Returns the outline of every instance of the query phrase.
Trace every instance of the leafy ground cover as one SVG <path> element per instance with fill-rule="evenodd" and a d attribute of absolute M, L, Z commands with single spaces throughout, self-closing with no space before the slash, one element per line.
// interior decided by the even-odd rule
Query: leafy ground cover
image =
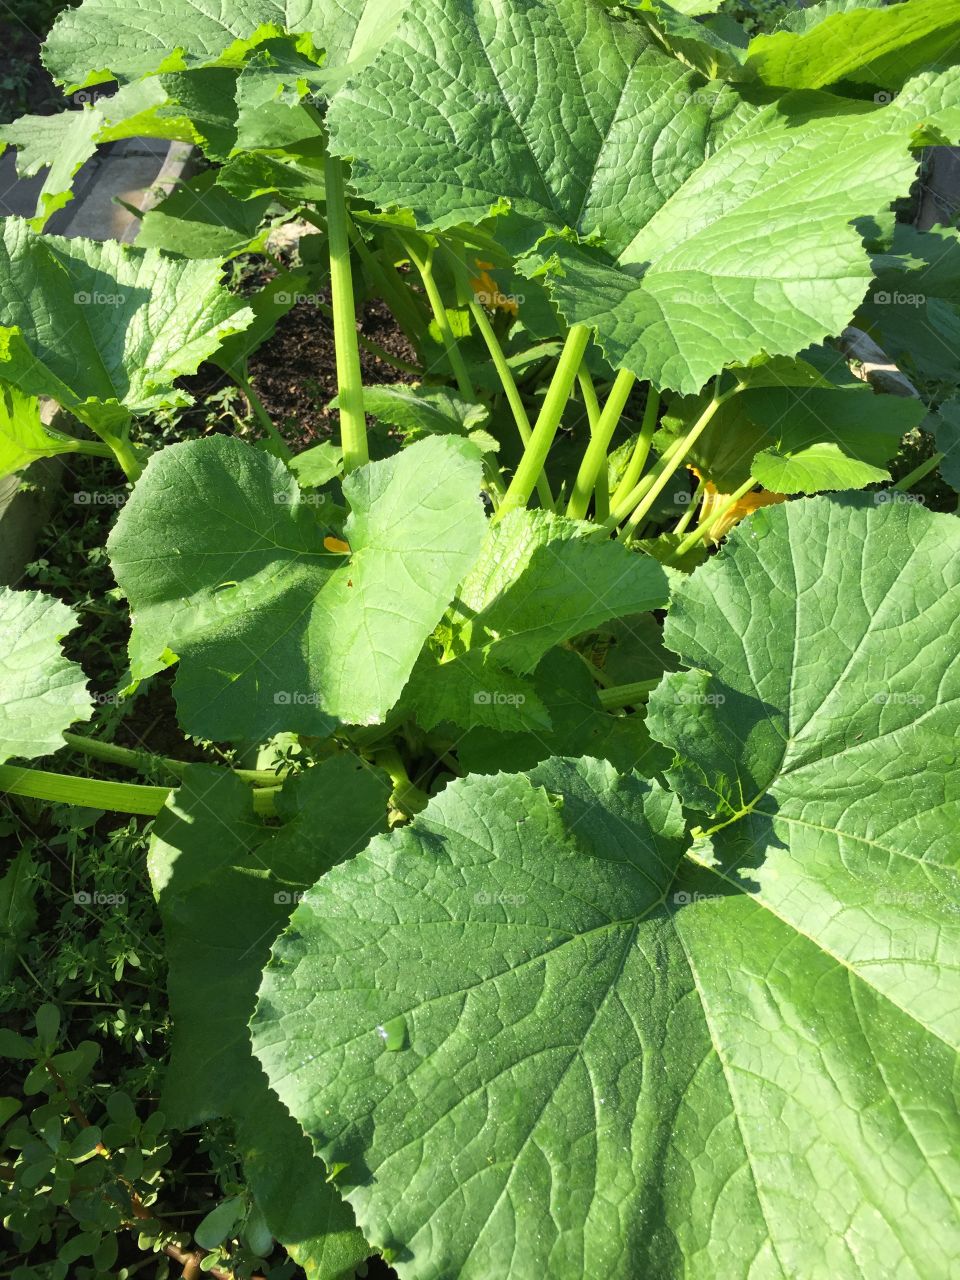
<path fill-rule="evenodd" d="M 10 857 L 1 885 L 8 1094 L 1 1101 L 5 1217 L 15 1280 L 156 1276 L 498 1278 L 950 1275 L 956 1241 L 957 698 L 960 260 L 955 226 L 917 231 L 908 208 L 925 147 L 960 140 L 957 5 L 834 1 L 794 13 L 692 0 L 364 0 L 222 5 L 87 0 L 59 16 L 43 49 L 64 92 L 92 92 L 85 109 L 0 126 L 23 171 L 46 173 L 34 218 L 5 222 L 0 243 L 0 469 L 14 475 L 38 457 L 60 458 L 69 479 L 38 561 L 0 595 L 0 779 Z M 61 240 L 43 229 L 95 147 L 137 133 L 194 142 L 202 168 L 144 218 L 134 247 Z M 853 354 L 866 334 L 899 380 L 873 379 Z"/>

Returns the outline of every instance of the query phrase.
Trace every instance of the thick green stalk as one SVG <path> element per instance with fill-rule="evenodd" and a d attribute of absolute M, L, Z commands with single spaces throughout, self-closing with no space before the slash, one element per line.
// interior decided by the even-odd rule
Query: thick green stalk
<path fill-rule="evenodd" d="M 576 478 L 567 508 L 568 518 L 585 519 L 591 496 L 594 492 L 598 479 L 605 464 L 610 443 L 636 380 L 636 375 L 622 368 L 617 374 L 601 414 L 593 431 Z"/>
<path fill-rule="evenodd" d="M 588 326 L 578 325 L 570 329 L 534 429 L 496 518 L 500 519 L 509 511 L 526 506 L 545 463 L 571 392 L 590 337 Z"/>
<path fill-rule="evenodd" d="M 650 451 L 652 438 L 655 433 L 660 404 L 659 393 L 649 386 L 639 436 L 631 459 L 611 499 L 611 505 L 614 509 L 619 506 L 639 482 Z"/>
<path fill-rule="evenodd" d="M 182 778 L 187 766 L 186 762 L 168 757 L 155 755 L 150 752 L 127 748 L 65 731 L 63 735 L 67 747 L 87 756 L 111 763 L 140 770 L 150 767 L 161 767 L 178 779 Z M 255 785 L 276 786 L 279 780 L 273 770 L 255 770 L 233 769 L 237 776 Z"/>
<path fill-rule="evenodd" d="M 452 370 L 460 392 L 469 399 L 475 399 L 475 391 L 458 343 L 450 325 L 446 309 L 434 276 L 432 263 L 433 255 L 432 247 L 425 257 L 420 256 L 412 244 L 400 236 L 403 247 L 419 273 Z"/>
<path fill-rule="evenodd" d="M 690 430 L 669 457 L 665 454 L 651 474 L 654 478 L 652 484 L 631 515 L 623 531 L 623 536 L 629 539 L 644 520 L 671 478 L 683 463 L 689 451 L 709 425 L 720 406 L 739 390 L 739 385 L 723 395 L 715 395 Z"/>
<path fill-rule="evenodd" d="M 93 441 L 75 438 L 66 433 L 55 431 L 50 433 L 58 442 L 69 446 L 70 451 L 103 458 L 115 458 L 115 452 L 106 441 Z"/>
<path fill-rule="evenodd" d="M 695 547 L 700 540 L 710 535 L 711 530 L 718 525 L 723 518 L 757 483 L 751 475 L 746 482 L 727 498 L 727 500 L 700 522 L 691 533 L 678 544 L 675 554 L 679 557 Z"/>
<path fill-rule="evenodd" d="M 72 776 L 34 769 L 0 765 L 0 792 L 44 801 L 153 817 L 163 808 L 172 788 L 124 783 Z M 251 790 L 254 811 L 263 817 L 275 813 L 274 800 L 280 789 L 263 787 Z"/>
<path fill-rule="evenodd" d="M 341 440 L 345 473 L 367 463 L 369 459 L 351 265 L 346 201 L 341 160 L 328 154 L 325 164 L 325 178 L 331 290 L 336 356 Z"/>
<path fill-rule="evenodd" d="M 136 451 L 125 434 L 118 434 L 105 430 L 98 430 L 97 433 L 105 443 L 130 482 L 135 483 L 142 473 L 143 467 L 139 457 Z"/>
<path fill-rule="evenodd" d="M 596 432 L 600 420 L 601 412 L 598 398 L 591 374 L 584 362 L 578 373 L 578 383 L 587 413 L 591 436 Z M 601 464 L 594 487 L 594 500 L 595 518 L 599 521 L 607 520 L 609 513 L 609 471 L 607 466 Z"/>
<path fill-rule="evenodd" d="M 644 700 L 661 683 L 659 678 L 600 689 L 597 696 L 604 709 L 612 710 L 634 705 Z"/>
<path fill-rule="evenodd" d="M 903 492 L 907 491 L 917 482 L 933 471 L 946 455 L 941 452 L 937 452 L 891 486 L 892 490 Z"/>
<path fill-rule="evenodd" d="M 481 305 L 474 300 L 469 303 L 471 314 L 486 345 L 502 385 L 523 445 L 527 445 L 532 433 L 526 410 L 501 345 L 489 320 Z M 554 510 L 554 499 L 546 473 L 542 470 L 537 479 L 536 486 L 541 505 L 548 510 Z"/>
<path fill-rule="evenodd" d="M 2 765 L 0 769 L 0 791 L 15 795 L 54 802 L 112 811 L 151 816 L 162 810 L 170 788 L 104 781 L 95 779 L 69 776 L 41 770 Z"/>

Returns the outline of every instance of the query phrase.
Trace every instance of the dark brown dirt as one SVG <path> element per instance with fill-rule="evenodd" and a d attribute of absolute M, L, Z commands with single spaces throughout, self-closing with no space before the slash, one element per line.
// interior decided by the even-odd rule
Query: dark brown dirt
<path fill-rule="evenodd" d="M 337 413 L 325 407 L 337 394 L 333 324 L 308 303 L 300 303 L 282 318 L 272 338 L 259 349 L 250 362 L 252 384 L 281 433 L 296 451 L 329 437 L 336 427 Z M 396 357 L 415 364 L 416 355 L 385 305 L 379 302 L 368 302 L 363 311 L 358 331 Z M 412 377 L 361 347 L 360 354 L 364 384 L 370 385 L 411 381 Z M 328 295 L 320 294 L 322 301 L 329 303 Z"/>

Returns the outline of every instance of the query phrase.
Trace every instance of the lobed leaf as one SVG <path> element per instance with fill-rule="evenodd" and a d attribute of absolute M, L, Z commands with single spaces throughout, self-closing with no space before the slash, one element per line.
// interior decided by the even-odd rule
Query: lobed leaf
<path fill-rule="evenodd" d="M 187 731 L 214 738 L 264 739 L 282 730 L 325 736 L 336 719 L 356 723 L 380 722 L 397 700 L 424 643 L 480 549 L 486 523 L 479 500 L 480 460 L 469 442 L 438 436 L 351 474 L 342 485 L 351 512 L 343 532 L 350 554 L 328 550 L 312 502 L 303 499 L 295 478 L 279 460 L 235 440 L 220 437 L 172 446 L 153 456 L 120 517 L 108 543 L 115 574 L 132 607 L 131 668 L 136 679 L 160 670 L 167 649 L 181 658 L 176 690 L 180 720 Z"/>
<path fill-rule="evenodd" d="M 254 1052 L 324 1159 L 345 1163 L 342 1184 L 368 1239 L 391 1250 L 402 1280 L 559 1275 L 736 1277 L 812 1275 L 828 1259 L 832 1276 L 947 1273 L 959 1245 L 954 1227 L 925 1231 L 925 1222 L 952 1223 L 951 1198 L 960 1183 L 955 1106 L 958 968 L 955 725 L 960 669 L 950 633 L 960 600 L 957 522 L 914 505 L 816 499 L 781 505 L 747 520 L 720 555 L 679 585 L 665 634 L 682 659 L 705 669 L 665 677 L 650 714 L 655 733 L 678 753 L 673 775 L 687 802 L 717 817 L 711 841 L 689 848 L 674 796 L 598 761 L 551 760 L 526 774 L 467 778 L 449 785 L 409 827 L 382 838 L 313 887 L 272 950 L 253 1023 Z"/>
<path fill-rule="evenodd" d="M 202 360 L 211 355 L 226 336 L 246 328 L 254 314 L 221 286 L 218 261 L 188 262 L 169 259 L 155 250 L 138 250 L 107 242 L 36 235 L 21 219 L 7 218 L 0 233 L 0 326 L 0 375 L 28 395 L 49 395 L 91 427 L 105 429 L 165 405 L 191 402 L 174 384 L 178 377 L 195 371 Z"/>
<path fill-rule="evenodd" d="M 503 232 L 515 247 L 528 249 L 552 227 L 560 236 L 520 264 L 527 274 L 543 274 L 566 321 L 594 327 L 608 360 L 660 385 L 694 392 L 728 363 L 745 363 L 762 352 L 790 355 L 845 328 L 869 282 L 869 262 L 852 219 L 880 212 L 911 185 L 917 165 L 908 148 L 915 128 L 932 121 L 952 134 L 960 128 L 956 77 L 930 75 L 914 78 L 895 102 L 880 106 L 810 92 L 767 102 L 762 94 L 746 98 L 681 66 L 636 26 L 619 20 L 594 0 L 560 0 L 553 5 L 475 0 L 411 0 L 397 33 L 374 62 L 354 74 L 329 107 L 331 148 L 352 160 L 352 182 L 360 194 L 384 208 L 410 208 L 420 225 L 441 229 L 511 210 Z"/>

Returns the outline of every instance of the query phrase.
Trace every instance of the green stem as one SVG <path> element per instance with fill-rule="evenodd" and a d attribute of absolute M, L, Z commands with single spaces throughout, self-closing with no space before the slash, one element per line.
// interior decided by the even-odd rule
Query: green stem
<path fill-rule="evenodd" d="M 681 535 L 687 530 L 702 499 L 705 491 L 705 483 L 701 480 L 692 496 L 687 510 L 678 521 L 673 531 L 675 535 Z"/>
<path fill-rule="evenodd" d="M 617 374 L 595 429 L 592 433 L 575 481 L 567 509 L 567 516 L 576 519 L 585 519 L 590 500 L 607 459 L 607 451 L 630 394 L 636 382 L 636 375 L 625 369 L 620 369 Z"/>
<path fill-rule="evenodd" d="M 652 438 L 655 433 L 660 405 L 659 393 L 649 386 L 639 436 L 629 463 L 610 501 L 613 508 L 621 504 L 639 482 L 650 451 Z"/>
<path fill-rule="evenodd" d="M 92 808 L 150 816 L 157 814 L 164 806 L 170 788 L 104 781 L 90 778 L 76 777 L 40 770 L 3 765 L 0 768 L 0 792 L 58 803 L 72 804 Z"/>
<path fill-rule="evenodd" d="M 450 326 L 448 315 L 433 273 L 433 247 L 429 249 L 425 258 L 418 253 L 413 244 L 400 237 L 404 249 L 420 276 L 452 370 L 460 392 L 469 399 L 475 399 L 475 390 L 457 341 Z"/>
<path fill-rule="evenodd" d="M 652 473 L 653 482 L 634 510 L 623 531 L 623 536 L 628 540 L 645 518 L 671 478 L 683 463 L 689 451 L 710 423 L 720 406 L 740 389 L 738 385 L 722 395 L 715 394 L 686 436 L 682 438 L 676 449 L 663 456 Z"/>
<path fill-rule="evenodd" d="M 578 383 L 587 413 L 591 436 L 596 432 L 601 416 L 599 401 L 593 379 L 585 362 L 578 371 Z M 599 469 L 593 492 L 595 516 L 598 521 L 606 520 L 609 515 L 609 469 L 606 465 L 606 456 Z"/>
<path fill-rule="evenodd" d="M 246 373 L 239 373 L 235 375 L 238 385 L 245 396 L 258 422 L 263 426 L 272 442 L 276 445 L 280 456 L 285 459 L 290 459 L 293 455 L 253 387 Z"/>
<path fill-rule="evenodd" d="M 509 511 L 526 506 L 541 472 L 558 429 L 590 337 L 589 327 L 577 325 L 570 329 L 534 429 L 496 518 L 500 519 Z"/>
<path fill-rule="evenodd" d="M 344 471 L 349 472 L 367 463 L 369 459 L 352 276 L 346 202 L 341 161 L 337 157 L 328 155 L 325 162 L 325 177 L 331 289 L 338 384 L 338 396 Z"/>
<path fill-rule="evenodd" d="M 71 733 L 65 732 L 63 736 L 67 746 L 84 755 L 111 763 L 140 770 L 146 767 L 162 767 L 181 780 L 188 763 L 173 758 L 155 755 L 147 751 L 132 749 Z M 234 769 L 236 776 L 255 785 L 276 786 L 279 780 L 273 770 L 256 770 Z"/>
<path fill-rule="evenodd" d="M 673 459 L 680 449 L 682 441 L 677 439 L 667 446 L 650 472 L 643 476 L 619 504 L 614 503 L 610 516 L 604 527 L 612 530 L 624 519 L 628 516 L 637 504 L 650 490 L 660 475 L 659 469 Z"/>
<path fill-rule="evenodd" d="M 429 797 L 411 781 L 398 751 L 391 746 L 373 753 L 374 762 L 386 771 L 393 784 L 393 791 L 391 801 L 393 805 L 411 817 L 425 808 L 429 801 Z"/>
<path fill-rule="evenodd" d="M 599 690 L 597 695 L 601 704 L 605 710 L 612 710 L 634 705 L 646 699 L 650 692 L 660 684 L 660 677 L 656 679 L 635 682 Z"/>
<path fill-rule="evenodd" d="M 695 527 L 693 531 L 684 538 L 676 549 L 675 555 L 681 556 L 694 547 L 702 539 L 710 535 L 711 530 L 716 527 L 726 514 L 749 492 L 755 487 L 757 481 L 751 476 L 747 481 L 728 497 L 726 501 L 713 511 Z"/>
<path fill-rule="evenodd" d="M 128 479 L 131 483 L 135 483 L 142 473 L 143 467 L 139 457 L 133 446 L 126 437 L 104 430 L 98 432 Z"/>
<path fill-rule="evenodd" d="M 0 764 L 0 792 L 33 799 L 145 816 L 154 816 L 161 811 L 172 788 L 115 782 Z M 261 787 L 251 791 L 254 811 L 262 817 L 275 814 L 274 800 L 281 787 Z"/>
<path fill-rule="evenodd" d="M 470 312 L 487 347 L 502 385 L 523 445 L 527 446 L 532 433 L 526 410 L 501 345 L 485 312 L 479 303 L 474 300 L 469 303 Z M 542 506 L 549 511 L 555 509 L 553 496 L 546 473 L 542 469 L 536 480 L 537 491 Z"/>
<path fill-rule="evenodd" d="M 946 455 L 942 452 L 937 452 L 891 486 L 893 490 L 902 492 L 907 491 L 917 482 L 933 471 Z"/>

